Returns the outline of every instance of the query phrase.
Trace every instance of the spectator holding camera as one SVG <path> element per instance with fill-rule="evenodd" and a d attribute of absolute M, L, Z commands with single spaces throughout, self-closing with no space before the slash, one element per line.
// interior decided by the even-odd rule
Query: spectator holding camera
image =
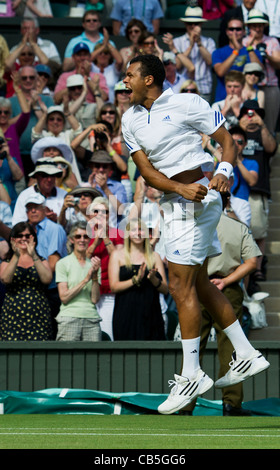
<path fill-rule="evenodd" d="M 262 56 L 265 69 L 266 78 L 258 84 L 258 87 L 265 92 L 265 122 L 269 130 L 273 135 L 275 132 L 280 104 L 280 90 L 278 84 L 278 79 L 275 71 L 280 68 L 280 45 L 278 41 L 275 37 L 271 37 L 264 34 L 265 28 L 269 25 L 269 21 L 266 15 L 260 11 L 254 9 L 250 11 L 246 24 L 249 29 L 249 35 L 243 39 L 243 46 L 250 47 L 260 52 Z"/>
<path fill-rule="evenodd" d="M 114 176 L 111 173 L 111 178 L 119 180 L 121 179 L 120 174 L 127 171 L 127 166 L 125 157 L 122 158 L 114 149 L 112 143 L 112 137 L 113 129 L 111 124 L 105 119 L 96 124 L 92 124 L 89 126 L 74 139 L 71 143 L 71 147 L 75 152 L 76 156 L 83 168 L 80 169 L 82 180 L 87 182 L 92 170 L 90 162 L 91 161 L 92 153 L 97 150 L 103 150 L 107 152 L 112 159 Z M 101 113 L 100 117 L 104 117 Z M 115 174 L 119 173 L 119 177 Z"/>
<path fill-rule="evenodd" d="M 80 221 L 86 222 L 90 220 L 90 216 L 87 210 L 89 206 L 93 201 L 96 197 L 101 196 L 100 192 L 94 188 L 91 187 L 89 183 L 84 183 L 84 184 L 75 188 L 66 195 L 64 201 L 58 220 L 58 221 L 65 229 L 68 234 L 72 226 L 76 223 Z"/>
<path fill-rule="evenodd" d="M 277 143 L 275 139 L 268 129 L 264 122 L 265 112 L 258 104 L 256 100 L 246 100 L 242 106 L 239 119 L 239 126 L 246 132 L 247 138 L 247 144 L 243 151 L 243 157 L 252 160 L 256 160 L 259 166 L 259 176 L 257 181 L 254 185 L 250 187 L 250 191 L 249 200 L 252 214 L 251 221 L 251 227 L 252 233 L 263 255 L 265 255 L 265 243 L 267 235 L 269 207 L 268 203 L 270 196 L 270 158 L 275 154 L 277 147 Z M 264 281 L 265 277 L 262 271 L 262 262 L 263 256 L 260 256 L 257 262 L 258 267 L 254 275 L 255 281 Z"/>

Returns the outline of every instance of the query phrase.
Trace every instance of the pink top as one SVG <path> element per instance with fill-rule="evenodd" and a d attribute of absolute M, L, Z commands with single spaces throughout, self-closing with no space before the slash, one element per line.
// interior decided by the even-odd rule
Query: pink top
<path fill-rule="evenodd" d="M 0 13 L 0 17 L 12 17 L 16 16 L 14 10 L 12 8 L 12 0 L 6 0 L 6 4 L 7 10 L 5 14 L 4 13 Z"/>
<path fill-rule="evenodd" d="M 74 70 L 70 72 L 65 72 L 60 75 L 57 82 L 54 92 L 55 94 L 60 91 L 66 88 L 67 86 L 67 79 L 68 77 L 77 73 L 76 70 Z M 106 80 L 103 74 L 98 74 L 91 72 L 90 75 L 91 78 L 96 77 L 94 76 L 99 75 L 99 85 L 100 89 L 106 92 L 108 97 L 109 95 L 109 91 Z M 91 103 L 96 102 L 95 98 L 89 90 L 86 96 L 86 102 Z"/>
<path fill-rule="evenodd" d="M 270 64 L 268 60 L 266 58 L 265 63 L 265 69 L 266 77 L 262 82 L 257 85 L 261 86 L 278 86 L 278 79 L 274 69 Z M 270 55 L 271 55 L 273 51 L 278 50 L 279 52 L 280 48 L 280 45 L 278 41 L 275 37 L 271 37 L 264 35 L 263 34 L 262 43 L 266 43 L 266 50 L 269 56 Z M 249 42 L 250 36 L 246 36 L 243 40 L 243 44 L 246 48 Z M 252 46 L 255 48 L 256 50 L 256 46 Z"/>
<path fill-rule="evenodd" d="M 9 139 L 8 144 L 11 156 L 16 159 L 23 172 L 24 170 L 20 152 L 20 138 L 22 134 L 26 128 L 29 122 L 30 117 L 30 113 L 21 113 L 18 119 L 14 124 L 10 125 L 4 134 L 5 138 Z"/>

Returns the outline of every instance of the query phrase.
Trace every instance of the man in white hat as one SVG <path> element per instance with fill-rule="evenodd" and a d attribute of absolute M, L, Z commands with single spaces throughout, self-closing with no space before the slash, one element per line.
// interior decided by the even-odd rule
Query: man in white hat
<path fill-rule="evenodd" d="M 257 0 L 254 7 L 255 8 L 261 11 L 267 15 L 269 19 L 269 36 L 276 37 L 280 42 L 280 9 L 279 0 Z"/>
<path fill-rule="evenodd" d="M 202 9 L 199 7 L 188 7 L 185 12 L 185 16 L 179 19 L 185 23 L 186 33 L 182 36 L 175 38 L 172 42 L 170 32 L 163 36 L 163 41 L 168 44 L 171 51 L 177 55 L 183 52 L 191 61 L 195 68 L 195 79 L 201 96 L 209 102 L 211 98 L 212 86 L 212 53 L 216 47 L 214 39 L 201 35 L 201 27 L 203 23 L 207 21 L 202 16 Z M 186 72 L 186 69 L 183 69 L 182 73 L 186 78 L 190 78 Z"/>
<path fill-rule="evenodd" d="M 61 210 L 66 192 L 66 191 L 55 186 L 55 178 L 62 175 L 62 171 L 57 168 L 57 164 L 50 158 L 41 158 L 36 163 L 35 169 L 29 176 L 34 176 L 37 180 L 36 184 L 27 188 L 20 193 L 17 199 L 13 215 L 13 225 L 19 222 L 28 220 L 25 209 L 26 201 L 30 196 L 38 193 L 42 195 L 46 198 L 46 217 L 55 222 L 57 221 L 57 217 Z"/>
<path fill-rule="evenodd" d="M 81 124 L 84 130 L 90 125 L 96 123 L 97 115 L 98 112 L 104 103 L 101 94 L 96 93 L 96 103 L 91 103 L 87 102 L 86 98 L 87 94 L 87 87 L 86 82 L 84 78 L 81 74 L 75 74 L 68 77 L 66 82 L 69 99 L 69 112 L 72 113 Z"/>
<path fill-rule="evenodd" d="M 172 89 L 174 93 L 179 93 L 182 86 L 185 80 L 185 76 L 177 72 L 176 61 L 176 57 L 174 53 L 170 51 L 166 51 L 163 55 L 163 62 L 165 70 L 166 76 L 163 86 L 164 91 L 168 88 Z M 192 62 L 191 65 L 193 65 Z"/>

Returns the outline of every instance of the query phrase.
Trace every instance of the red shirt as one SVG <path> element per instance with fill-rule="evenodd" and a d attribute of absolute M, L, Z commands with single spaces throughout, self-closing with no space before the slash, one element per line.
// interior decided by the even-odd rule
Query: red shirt
<path fill-rule="evenodd" d="M 108 274 L 109 254 L 106 246 L 103 239 L 100 244 L 96 247 L 94 251 L 93 256 L 98 256 L 101 261 L 101 277 L 100 294 L 106 294 L 111 292 L 109 284 Z M 109 230 L 109 238 L 115 246 L 119 245 L 124 243 L 123 236 L 122 232 L 120 230 L 110 227 Z M 94 242 L 94 238 L 90 240 L 89 247 Z"/>

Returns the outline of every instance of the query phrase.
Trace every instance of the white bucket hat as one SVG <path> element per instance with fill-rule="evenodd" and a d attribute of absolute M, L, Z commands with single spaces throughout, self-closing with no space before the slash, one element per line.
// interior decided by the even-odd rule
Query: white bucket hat
<path fill-rule="evenodd" d="M 264 13 L 259 10 L 255 9 L 251 9 L 253 10 L 250 10 L 247 21 L 246 20 L 245 24 L 258 24 L 260 23 L 265 24 L 269 24 L 269 20 L 266 17 Z"/>
<path fill-rule="evenodd" d="M 32 161 L 36 164 L 37 160 L 43 158 L 43 154 L 45 149 L 51 147 L 55 147 L 59 149 L 63 157 L 72 164 L 73 160 L 73 152 L 70 146 L 66 144 L 66 142 L 59 138 L 50 136 L 48 137 L 44 137 L 35 142 L 31 150 L 31 157 Z M 50 158 L 52 157 L 47 157 Z"/>
<path fill-rule="evenodd" d="M 51 176 L 61 176 L 62 174 L 62 170 L 58 169 L 57 164 L 52 158 L 42 158 L 37 160 L 36 164 L 35 169 L 33 172 L 28 175 L 29 177 L 36 176 L 36 174 L 40 173 L 44 173 Z"/>

